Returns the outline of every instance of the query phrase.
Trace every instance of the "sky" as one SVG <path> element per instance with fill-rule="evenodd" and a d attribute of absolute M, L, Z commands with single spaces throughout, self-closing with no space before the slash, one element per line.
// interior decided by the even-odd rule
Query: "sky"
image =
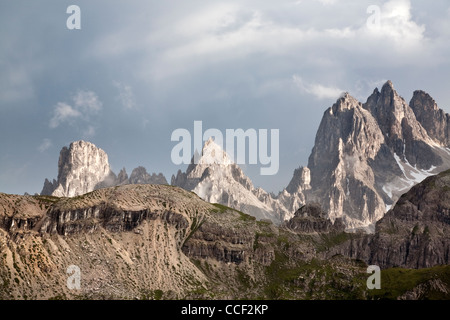
<path fill-rule="evenodd" d="M 216 128 L 225 134 L 226 129 L 279 129 L 279 171 L 273 175 L 260 175 L 261 163 L 240 165 L 254 183 L 267 191 L 277 193 L 287 186 L 295 169 L 307 164 L 322 115 L 345 90 L 364 103 L 374 89 L 390 79 L 399 93 L 408 103 L 414 91 L 420 89 L 429 93 L 446 112 L 450 112 L 450 2 L 443 0 L 430 1 L 388 0 L 383 1 L 315 0 L 286 1 L 253 0 L 199 1 L 195 0 L 147 1 L 124 1 L 0 0 L 0 192 L 20 194 L 40 192 L 45 178 L 56 179 L 59 154 L 62 147 L 81 139 L 91 142 L 106 151 L 113 171 L 117 174 L 123 166 L 130 175 L 133 168 L 142 165 L 150 172 L 163 173 L 170 183 L 171 175 L 188 166 L 173 164 L 170 153 L 177 143 L 170 140 L 173 131 L 182 127 L 194 134 L 194 121 L 202 121 L 203 129 Z M 79 20 L 73 20 L 72 11 L 66 12 L 71 4 L 80 7 Z M 80 21 L 80 29 L 68 29 L 68 21 Z"/>

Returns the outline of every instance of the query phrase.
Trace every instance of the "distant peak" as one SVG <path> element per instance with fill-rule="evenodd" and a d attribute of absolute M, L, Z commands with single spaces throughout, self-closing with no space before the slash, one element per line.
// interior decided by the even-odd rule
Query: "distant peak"
<path fill-rule="evenodd" d="M 228 165 L 232 163 L 227 153 L 223 149 L 223 145 L 219 145 L 211 136 L 205 143 L 202 149 L 202 154 L 199 160 L 198 164 L 215 164 Z"/>
<path fill-rule="evenodd" d="M 426 99 L 432 100 L 434 103 L 434 99 L 426 92 L 422 90 L 415 90 L 413 93 L 413 97 L 422 97 Z"/>
<path fill-rule="evenodd" d="M 393 84 L 391 80 L 388 80 L 382 87 L 381 91 L 382 93 L 385 92 L 394 91 L 395 93 L 395 90 Z"/>
<path fill-rule="evenodd" d="M 339 99 L 338 100 L 338 101 L 349 102 L 354 103 L 354 102 L 358 103 L 358 101 L 353 96 L 348 93 L 350 92 L 343 92 Z"/>
<path fill-rule="evenodd" d="M 394 87 L 392 81 L 391 80 L 387 80 L 385 84 L 382 86 L 388 86 L 392 88 Z"/>
<path fill-rule="evenodd" d="M 361 103 L 347 92 L 344 92 L 341 96 L 336 102 L 331 109 L 331 113 L 334 114 L 341 112 L 345 110 L 349 110 L 354 108 L 361 104 Z"/>
<path fill-rule="evenodd" d="M 205 143 L 203 149 L 209 147 L 207 146 L 213 145 L 214 147 L 214 145 L 218 146 L 215 142 L 212 136 L 210 137 L 209 137 L 207 141 Z"/>
<path fill-rule="evenodd" d="M 96 148 L 95 144 L 91 143 L 92 142 L 82 140 L 78 140 L 71 143 L 70 144 L 69 148 L 80 147 L 80 148 L 89 147 L 93 147 L 97 149 L 101 149 L 97 147 Z"/>
<path fill-rule="evenodd" d="M 411 107 L 417 115 L 420 110 L 420 109 L 427 110 L 439 110 L 439 108 L 437 104 L 433 98 L 426 92 L 422 90 L 418 90 L 414 91 L 413 96 L 410 102 Z"/>

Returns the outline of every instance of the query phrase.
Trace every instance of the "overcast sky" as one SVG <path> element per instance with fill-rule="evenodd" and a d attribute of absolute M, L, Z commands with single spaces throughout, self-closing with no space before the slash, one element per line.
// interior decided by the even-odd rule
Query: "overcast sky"
<path fill-rule="evenodd" d="M 90 141 L 107 152 L 113 171 L 117 173 L 124 166 L 129 174 L 133 168 L 142 165 L 150 172 L 162 172 L 168 180 L 179 169 L 185 170 L 186 165 L 173 165 L 170 155 L 176 143 L 171 141 L 171 133 L 178 128 L 185 128 L 192 132 L 195 119 L 203 121 L 203 128 L 232 129 L 280 129 L 280 168 L 277 175 L 263 177 L 259 173 L 260 164 L 242 166 L 255 185 L 276 193 L 288 185 L 295 167 L 306 165 L 323 112 L 345 91 L 364 102 L 374 89 L 390 79 L 399 93 L 409 102 L 415 89 L 426 90 L 446 112 L 450 112 L 450 4 L 447 0 L 425 1 L 392 0 L 388 1 L 303 0 L 175 1 L 48 1 L 0 0 L 0 192 L 24 194 L 40 192 L 45 178 L 56 178 L 59 153 L 62 147 L 81 139 Z M 81 10 L 81 30 L 69 30 L 66 25 L 68 5 L 77 4 Z M 380 25 L 374 25 L 373 7 L 380 8 Z"/>

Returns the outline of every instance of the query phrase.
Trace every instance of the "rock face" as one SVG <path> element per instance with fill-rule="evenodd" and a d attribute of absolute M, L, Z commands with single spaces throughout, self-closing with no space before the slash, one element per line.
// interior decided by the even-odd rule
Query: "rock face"
<path fill-rule="evenodd" d="M 382 218 L 402 194 L 427 177 L 450 168 L 449 116 L 442 111 L 431 97 L 423 91 L 415 91 L 409 106 L 394 88 L 392 82 L 388 80 L 380 90 L 375 89 L 364 104 L 347 93 L 340 97 L 333 106 L 325 111 L 316 135 L 314 146 L 308 160 L 308 166 L 296 169 L 288 186 L 276 195 L 254 187 L 252 182 L 244 173 L 212 139 L 205 142 L 199 161 L 191 163 L 185 172 L 178 171 L 177 176 L 172 176 L 171 184 L 196 193 L 203 199 L 212 203 L 219 203 L 250 214 L 260 219 L 270 219 L 276 223 L 280 223 L 293 217 L 296 210 L 307 203 L 316 202 L 321 205 L 331 221 L 341 218 L 347 230 L 362 229 L 370 233 L 374 233 L 375 223 Z M 150 174 L 142 167 L 135 168 L 129 177 L 124 168 L 117 176 L 110 170 L 106 154 L 90 143 L 79 141 L 62 150 L 59 163 L 58 180 L 45 180 L 42 194 L 61 196 L 79 195 L 100 188 L 125 184 L 168 184 L 163 174 Z"/>
<path fill-rule="evenodd" d="M 161 172 L 157 176 L 154 172 L 152 175 L 148 174 L 145 168 L 141 166 L 138 166 L 140 167 L 134 169 L 131 174 L 129 179 L 129 183 L 132 184 L 168 184 L 167 180 Z"/>
<path fill-rule="evenodd" d="M 160 172 L 157 176 L 154 172 L 152 175 L 148 174 L 145 168 L 141 166 L 133 170 L 129 178 L 124 167 L 120 172 L 118 176 L 111 170 L 106 152 L 89 142 L 81 141 L 77 141 L 70 144 L 69 148 L 65 147 L 61 150 L 58 165 L 58 179 L 51 182 L 46 178 L 40 195 L 50 195 L 60 197 L 72 197 L 81 195 L 97 189 L 126 184 L 168 184 L 165 178 Z"/>
<path fill-rule="evenodd" d="M 285 226 L 279 227 L 268 221 L 259 221 L 254 217 L 221 205 L 207 203 L 193 193 L 176 187 L 164 185 L 125 185 L 100 189 L 77 197 L 27 196 L 0 194 L 0 299 L 262 299 L 448 299 L 450 291 L 449 266 L 440 266 L 424 270 L 382 270 L 396 275 L 394 283 L 383 280 L 382 292 L 367 289 L 367 263 L 347 256 L 361 256 L 368 261 L 392 263 L 396 259 L 420 266 L 423 261 L 428 261 L 428 265 L 448 261 L 448 254 L 438 246 L 448 240 L 448 215 L 446 186 L 450 184 L 450 172 L 441 180 L 429 180 L 432 190 L 419 188 L 414 193 L 425 193 L 426 204 L 405 196 L 406 211 L 394 214 L 397 207 L 392 210 L 393 221 L 387 216 L 377 224 L 377 235 L 354 234 L 345 233 L 339 219 L 332 224 L 320 206 L 314 204 L 303 206 Z M 69 266 L 79 268 L 81 279 L 80 288 L 68 288 L 70 278 Z M 387 242 L 376 242 L 378 234 L 393 237 Z M 405 260 L 404 244 L 410 240 L 410 256 Z M 414 235 L 430 235 L 432 247 L 426 237 L 411 237 L 410 227 Z M 394 253 L 396 243 L 402 248 Z M 377 243 L 379 251 L 371 251 Z M 346 250 L 346 255 L 335 254 Z M 392 233 L 387 228 L 394 228 Z"/>
<path fill-rule="evenodd" d="M 450 155 L 446 147 L 444 129 L 436 129 L 434 123 L 442 123 L 436 126 L 443 128 L 446 116 L 427 95 L 421 92 L 415 93 L 410 106 L 398 94 L 389 80 L 380 91 L 376 89 L 363 105 L 347 93 L 325 112 L 317 133 L 314 147 L 309 158 L 308 167 L 311 173 L 311 191 L 306 201 L 315 201 L 321 204 L 332 220 L 341 217 L 349 230 L 361 228 L 373 233 L 375 224 L 395 202 L 401 194 L 425 178 L 450 167 Z"/>
<path fill-rule="evenodd" d="M 294 217 L 289 220 L 284 222 L 282 226 L 297 233 L 305 234 L 320 233 L 328 233 L 332 232 L 339 233 L 344 231 L 345 226 L 340 218 L 335 219 L 334 223 L 328 218 L 328 214 L 323 210 L 319 204 L 311 203 L 303 206 L 295 212 Z"/>
<path fill-rule="evenodd" d="M 196 283 L 203 284 L 207 279 L 180 250 L 196 226 L 215 208 L 191 193 L 178 188 L 156 185 L 126 185 L 112 188 L 106 188 L 73 198 L 59 198 L 48 196 L 30 197 L 0 194 L 0 278 L 5 285 L 0 290 L 0 299 L 24 299 L 75 298 L 82 296 L 88 299 L 100 299 L 104 298 L 129 299 L 136 298 L 153 299 L 158 292 L 168 298 L 175 298 L 179 295 L 186 296 L 188 292 L 196 290 Z M 81 269 L 81 287 L 77 290 L 70 290 L 67 286 L 67 267 L 74 264 Z"/>
<path fill-rule="evenodd" d="M 216 202 L 241 210 L 260 218 L 268 218 L 277 223 L 292 218 L 295 211 L 306 203 L 315 202 L 320 204 L 332 222 L 336 219 L 340 218 L 348 230 L 362 229 L 373 234 L 375 224 L 397 200 L 399 196 L 427 177 L 450 168 L 449 129 L 448 122 L 449 116 L 439 109 L 433 99 L 428 94 L 416 90 L 409 106 L 395 90 L 391 81 L 387 81 L 380 90 L 375 89 L 365 103 L 361 103 L 346 92 L 334 105 L 325 111 L 316 135 L 315 143 L 308 161 L 308 166 L 296 169 L 292 179 L 286 188 L 277 195 L 269 194 L 260 188 L 256 189 L 238 166 L 230 162 L 225 165 L 218 165 L 205 161 L 196 165 L 192 163 L 184 174 L 180 170 L 176 177 L 172 177 L 172 184 L 194 191 L 207 201 Z M 203 151 L 208 152 L 208 141 Z"/>
<path fill-rule="evenodd" d="M 71 197 L 86 193 L 94 190 L 95 186 L 106 179 L 111 173 L 107 155 L 102 149 L 98 148 L 92 143 L 83 141 L 77 141 L 70 144 L 69 148 L 65 147 L 61 150 L 58 165 L 58 179 L 51 184 L 46 178 L 41 194 L 46 195 L 51 195 L 61 197 Z"/>
<path fill-rule="evenodd" d="M 312 262 L 315 245 L 321 242 L 320 235 L 307 235 L 314 241 L 302 241 L 297 234 L 266 221 L 258 221 L 253 217 L 221 205 L 211 205 L 192 193 L 177 187 L 158 185 L 125 185 L 97 190 L 75 198 L 59 198 L 48 196 L 21 196 L 0 194 L 0 299 L 250 299 L 288 299 L 365 298 L 365 287 L 358 287 L 355 279 L 365 272 L 365 266 L 343 258 Z M 72 265 L 79 267 L 81 274 L 80 289 L 70 289 L 67 285 L 69 277 L 67 268 Z"/>
<path fill-rule="evenodd" d="M 373 116 L 355 99 L 346 93 L 329 109 L 325 112 L 318 130 L 314 147 L 310 156 L 308 166 L 311 172 L 311 181 L 312 193 L 308 200 L 320 203 L 333 221 L 337 218 L 342 217 L 348 227 L 359 227 L 381 218 L 385 211 L 385 204 L 375 185 L 375 175 L 369 163 L 374 161 L 384 142 L 384 137 Z"/>
<path fill-rule="evenodd" d="M 426 178 L 424 181 L 413 187 L 405 194 L 401 196 L 394 207 L 380 220 L 376 224 L 375 235 L 366 235 L 343 244 L 329 254 L 340 253 L 350 257 L 363 260 L 370 264 L 374 264 L 383 268 L 397 267 L 416 268 L 424 268 L 450 264 L 450 170 L 435 176 Z"/>
<path fill-rule="evenodd" d="M 448 147 L 450 144 L 450 128 L 449 124 L 450 120 L 450 116 L 440 109 L 439 108 L 434 100 L 430 95 L 423 91 L 417 89 L 414 93 L 409 105 L 412 109 L 417 119 L 426 130 L 429 136 L 441 145 Z"/>
<path fill-rule="evenodd" d="M 293 212 L 305 201 L 303 190 L 309 189 L 309 171 L 306 169 L 298 169 L 296 176 L 297 180 L 291 183 L 289 188 L 291 192 L 285 190 L 276 197 L 269 194 L 260 188 L 254 188 L 252 182 L 243 172 L 239 166 L 231 161 L 226 153 L 210 138 L 205 144 L 197 164 L 194 163 L 194 156 L 185 173 L 178 171 L 177 175 L 172 177 L 171 184 L 194 192 L 206 201 L 213 203 L 219 203 L 244 212 L 254 216 L 260 219 L 270 219 L 277 223 L 282 221 L 291 217 Z"/>
<path fill-rule="evenodd" d="M 421 268 L 449 264 L 450 258 L 450 171 L 446 171 L 438 175 L 427 178 L 421 183 L 415 186 L 398 200 L 394 208 L 387 213 L 376 225 L 376 233 L 370 245 L 371 251 L 371 262 L 385 267 L 396 266 L 402 266 L 412 268 Z"/>

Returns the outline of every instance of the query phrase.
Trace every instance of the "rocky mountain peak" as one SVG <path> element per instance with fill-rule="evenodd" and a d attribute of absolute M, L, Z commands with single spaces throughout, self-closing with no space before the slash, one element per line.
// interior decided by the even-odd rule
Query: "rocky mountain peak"
<path fill-rule="evenodd" d="M 417 119 L 426 130 L 428 134 L 431 138 L 442 146 L 446 147 L 450 146 L 450 128 L 449 124 L 450 120 L 449 116 L 442 110 L 438 107 L 434 99 L 427 93 L 420 90 L 415 91 L 411 100 L 410 105 Z"/>
<path fill-rule="evenodd" d="M 336 102 L 331 108 L 330 110 L 330 114 L 336 115 L 340 113 L 345 111 L 350 110 L 358 106 L 361 106 L 361 103 L 358 101 L 347 92 L 345 92 Z"/>
<path fill-rule="evenodd" d="M 321 208 L 320 204 L 316 203 L 308 203 L 300 208 L 295 212 L 294 217 L 289 220 L 284 222 L 282 226 L 296 233 L 304 234 L 325 233 L 338 233 L 344 231 L 345 227 L 341 219 L 337 219 L 333 222 L 329 218 L 327 213 Z"/>
<path fill-rule="evenodd" d="M 335 104 L 325 112 L 316 135 L 315 145 L 309 158 L 308 166 L 311 176 L 311 190 L 306 194 L 307 202 L 314 201 L 319 202 L 328 213 L 331 220 L 342 217 L 348 229 L 371 225 L 369 231 L 374 232 L 374 224 L 398 198 L 405 191 L 428 176 L 450 167 L 450 152 L 441 146 L 448 146 L 449 128 L 449 117 L 435 105 L 434 100 L 424 93 L 417 90 L 410 105 L 397 93 L 391 81 L 387 81 L 380 90 L 376 89 L 363 105 L 347 94 L 337 100 Z"/>
<path fill-rule="evenodd" d="M 417 153 L 420 148 L 423 152 L 431 146 L 435 146 L 436 144 L 427 133 L 427 131 L 418 120 L 413 110 L 399 94 L 394 89 L 392 82 L 389 81 L 383 85 L 381 92 L 374 92 L 363 106 L 363 108 L 369 111 L 375 119 L 384 136 L 387 146 L 392 149 L 396 155 L 413 165 L 417 163 L 423 168 L 429 168 L 430 161 L 417 159 Z M 436 157 L 433 161 L 440 162 Z"/>
<path fill-rule="evenodd" d="M 122 168 L 117 177 L 119 185 L 120 184 L 124 182 L 128 179 L 128 175 L 125 168 Z"/>
<path fill-rule="evenodd" d="M 50 194 L 54 196 L 65 197 L 71 197 L 83 194 L 94 190 L 95 186 L 107 178 L 111 173 L 108 157 L 105 151 L 97 147 L 92 143 L 81 140 L 70 143 L 69 147 L 63 147 L 60 153 L 58 164 L 58 179 L 51 184 L 47 179 L 41 194 Z"/>
<path fill-rule="evenodd" d="M 375 90 L 371 97 L 370 96 L 364 106 L 364 108 L 370 111 L 375 118 L 387 129 L 392 129 L 398 127 L 405 115 L 407 104 L 398 94 L 391 81 L 387 81 L 382 87 L 381 91 Z M 392 132 L 392 134 L 396 134 L 399 132 Z"/>
<path fill-rule="evenodd" d="M 395 94 L 396 94 L 396 92 L 394 88 L 394 86 L 391 80 L 388 80 L 383 84 L 381 92 L 382 91 L 383 93 L 383 91 L 387 92 L 391 92 Z"/>
<path fill-rule="evenodd" d="M 310 183 L 311 179 L 310 172 L 309 168 L 305 167 L 301 167 L 294 170 L 294 172 L 293 177 L 286 188 L 286 191 L 292 194 L 299 192 L 303 192 L 303 191 L 311 189 Z"/>
<path fill-rule="evenodd" d="M 58 179 L 51 182 L 46 178 L 40 195 L 51 195 L 59 197 L 72 197 L 81 195 L 97 189 L 126 184 L 168 184 L 162 173 L 149 175 L 144 167 L 139 167 L 133 170 L 129 178 L 124 167 L 117 177 L 111 169 L 108 160 L 108 156 L 105 151 L 95 146 L 93 143 L 80 140 L 71 143 L 69 147 L 63 147 L 60 153 L 58 164 Z"/>
<path fill-rule="evenodd" d="M 272 195 L 260 188 L 255 188 L 252 182 L 237 164 L 231 161 L 226 152 L 215 142 L 211 138 L 203 144 L 202 153 L 196 164 L 194 155 L 185 173 L 179 170 L 176 176 L 172 176 L 171 184 L 194 192 L 203 199 L 209 202 L 222 204 L 252 215 L 260 219 L 269 219 L 276 223 L 292 217 L 293 213 L 305 200 L 303 191 L 310 188 L 309 183 L 309 170 L 306 168 L 299 168 L 293 178 L 290 184 L 289 191 L 284 190 L 277 196 Z"/>
<path fill-rule="evenodd" d="M 413 96 L 410 102 L 410 106 L 415 112 L 419 111 L 419 107 L 425 111 L 436 111 L 440 109 L 437 105 L 437 104 L 433 98 L 426 92 L 421 90 L 418 90 L 414 91 Z"/>
<path fill-rule="evenodd" d="M 202 154 L 197 164 L 204 165 L 215 164 L 224 165 L 228 165 L 232 163 L 228 155 L 221 146 L 220 146 L 210 137 L 205 143 L 202 149 Z"/>
<path fill-rule="evenodd" d="M 128 180 L 128 184 L 168 184 L 165 178 L 161 172 L 157 176 L 154 172 L 151 176 L 144 167 L 140 166 L 133 170 Z"/>

